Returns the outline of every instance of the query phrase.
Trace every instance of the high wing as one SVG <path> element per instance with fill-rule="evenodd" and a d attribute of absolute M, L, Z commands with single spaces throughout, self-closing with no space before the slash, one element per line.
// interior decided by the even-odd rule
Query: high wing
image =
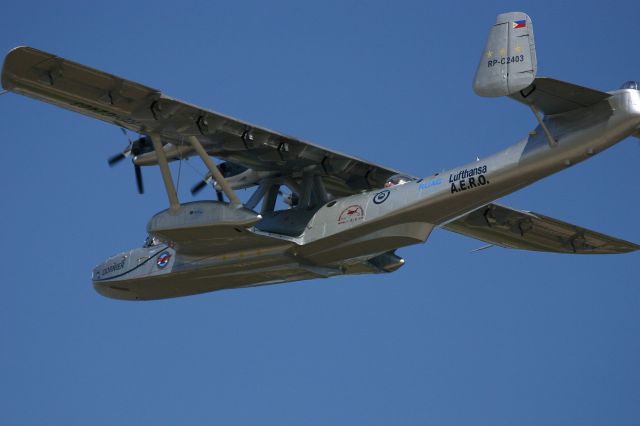
<path fill-rule="evenodd" d="M 611 254 L 626 253 L 639 250 L 640 246 L 635 244 L 554 219 L 537 213 L 517 210 L 495 204 L 489 204 L 451 222 L 443 226 L 445 229 L 496 245 L 507 248 L 537 251 L 576 254 Z"/>
<path fill-rule="evenodd" d="M 382 187 L 387 179 L 398 172 L 357 158 L 335 152 L 309 143 L 168 97 L 158 90 L 105 73 L 29 47 L 17 47 L 6 56 L 2 72 L 2 85 L 5 89 L 65 108 L 143 134 L 156 134 L 161 137 L 165 152 L 170 159 L 194 155 L 185 138 L 195 135 L 210 155 L 241 165 L 256 171 L 271 171 L 298 181 L 305 170 L 314 169 L 320 173 L 327 189 L 337 196 L 348 195 L 367 189 Z"/>

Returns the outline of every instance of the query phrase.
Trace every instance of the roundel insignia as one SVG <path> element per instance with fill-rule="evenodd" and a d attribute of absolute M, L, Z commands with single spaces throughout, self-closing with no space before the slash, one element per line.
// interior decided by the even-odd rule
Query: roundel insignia
<path fill-rule="evenodd" d="M 163 252 L 158 256 L 157 260 L 157 264 L 158 268 L 162 269 L 167 266 L 171 258 L 171 254 L 168 252 Z"/>
<path fill-rule="evenodd" d="M 374 195 L 373 202 L 376 204 L 381 204 L 385 202 L 388 198 L 390 194 L 390 190 L 384 190 Z"/>

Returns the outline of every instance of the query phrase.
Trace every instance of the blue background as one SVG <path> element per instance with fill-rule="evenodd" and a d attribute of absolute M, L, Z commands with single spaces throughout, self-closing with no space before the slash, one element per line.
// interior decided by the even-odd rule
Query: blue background
<path fill-rule="evenodd" d="M 119 128 L 9 93 L 0 97 L 2 260 L 0 311 L 0 424 L 102 425 L 125 424 L 319 424 L 485 424 L 489 425 L 592 424 L 632 425 L 640 422 L 640 289 L 637 254 L 589 257 L 521 252 L 495 248 L 472 254 L 482 243 L 440 230 L 425 244 L 399 250 L 408 263 L 395 274 L 341 278 L 213 293 L 178 299 L 141 303 L 114 301 L 95 294 L 90 281 L 91 268 L 107 256 L 142 244 L 147 218 L 166 207 L 166 197 L 156 168 L 144 168 L 147 193 L 138 197 L 130 163 L 110 170 L 105 159 L 127 145 Z M 4 4 L 0 29 L 0 51 L 27 44 L 159 89 L 171 96 L 422 177 L 487 156 L 522 138 L 535 124 L 530 111 L 508 100 L 475 97 L 470 85 L 490 27 L 497 13 L 522 9 L 534 19 L 540 74 L 603 90 L 612 90 L 628 79 L 640 79 L 636 2 L 441 2 L 173 2 L 36 2 Z M 631 139 L 588 161 L 501 200 L 509 206 L 536 211 L 638 243 L 638 141 Z M 190 167 L 181 167 L 180 199 L 191 200 L 188 188 L 198 180 Z"/>

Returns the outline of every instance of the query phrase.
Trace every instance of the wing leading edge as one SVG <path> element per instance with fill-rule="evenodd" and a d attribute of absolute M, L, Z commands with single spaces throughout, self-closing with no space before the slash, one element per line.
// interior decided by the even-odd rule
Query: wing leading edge
<path fill-rule="evenodd" d="M 578 254 L 618 254 L 632 252 L 640 249 L 638 245 L 532 212 L 517 210 L 495 204 L 489 204 L 443 226 L 446 229 L 473 238 L 506 248 L 547 252 Z"/>
<path fill-rule="evenodd" d="M 319 168 L 327 185 L 335 195 L 348 195 L 367 189 L 381 187 L 389 177 L 399 172 L 260 127 L 168 97 L 158 90 L 28 47 L 18 47 L 9 52 L 5 59 L 2 72 L 2 86 L 7 90 L 27 96 L 143 134 L 155 133 L 161 136 L 168 155 L 171 159 L 171 149 L 182 157 L 192 155 L 186 143 L 186 136 L 196 136 L 210 155 L 239 164 L 257 171 L 276 171 L 282 176 L 297 176 L 311 167 Z"/>

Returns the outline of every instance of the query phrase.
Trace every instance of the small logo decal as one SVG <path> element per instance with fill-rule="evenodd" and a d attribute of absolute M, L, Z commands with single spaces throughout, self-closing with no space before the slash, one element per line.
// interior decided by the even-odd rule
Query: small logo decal
<path fill-rule="evenodd" d="M 338 220 L 338 224 L 353 223 L 362 220 L 364 217 L 364 209 L 359 205 L 351 205 L 342 211 L 339 216 Z"/>
<path fill-rule="evenodd" d="M 381 204 L 383 203 L 389 198 L 390 192 L 389 190 L 384 190 L 374 195 L 373 202 L 376 204 Z"/>
<path fill-rule="evenodd" d="M 171 258 L 171 254 L 168 252 L 163 252 L 158 256 L 157 260 L 157 264 L 158 268 L 162 269 L 167 266 Z"/>

